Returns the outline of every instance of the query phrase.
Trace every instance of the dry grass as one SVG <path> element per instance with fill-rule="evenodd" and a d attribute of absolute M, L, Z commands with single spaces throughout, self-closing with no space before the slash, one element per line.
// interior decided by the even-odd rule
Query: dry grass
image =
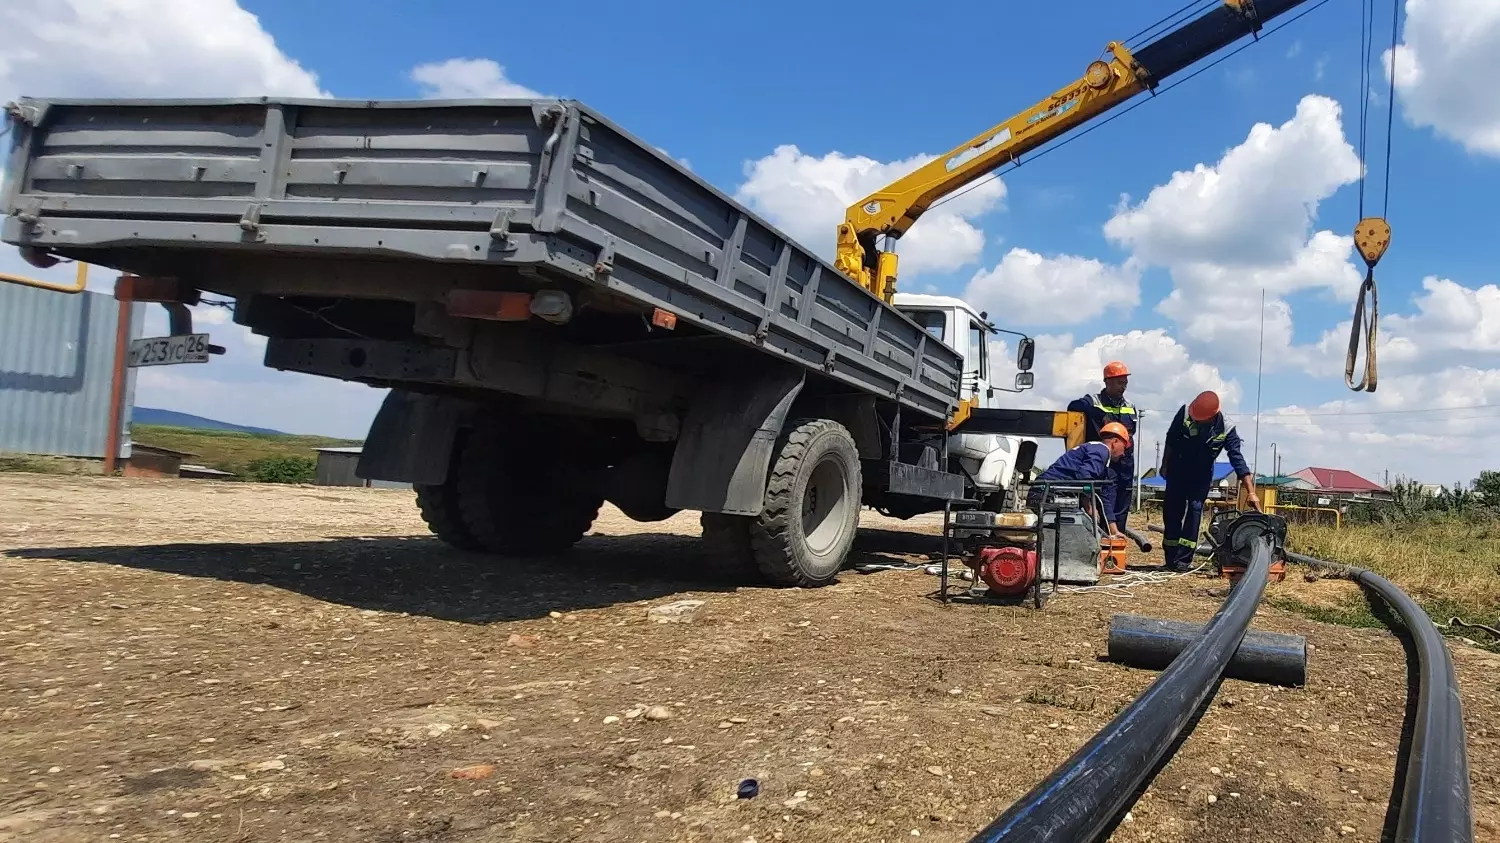
<path fill-rule="evenodd" d="M 39 455 L 0 453 L 0 472 L 14 472 L 63 475 L 96 475 L 101 473 L 101 464 L 95 460 Z"/>
<path fill-rule="evenodd" d="M 1474 622 L 1492 624 L 1500 614 L 1500 521 L 1448 517 L 1398 525 L 1359 525 L 1340 528 L 1297 526 L 1288 536 L 1291 550 L 1328 560 L 1365 567 L 1385 576 L 1419 601 L 1440 624 L 1457 615 Z"/>

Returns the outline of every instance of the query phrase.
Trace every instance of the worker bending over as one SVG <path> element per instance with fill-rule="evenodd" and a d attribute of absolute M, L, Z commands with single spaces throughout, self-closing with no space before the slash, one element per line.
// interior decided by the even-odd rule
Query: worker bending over
<path fill-rule="evenodd" d="M 1083 506 L 1100 524 L 1106 524 L 1111 535 L 1120 535 L 1119 527 L 1110 517 L 1115 489 L 1110 466 L 1132 446 L 1132 435 L 1122 424 L 1110 422 L 1103 425 L 1099 432 L 1100 441 L 1086 442 L 1065 452 L 1032 482 L 1028 491 L 1027 507 L 1040 515 L 1046 483 L 1095 483 L 1103 512 L 1096 513 L 1091 501 L 1084 501 Z"/>
<path fill-rule="evenodd" d="M 1219 397 L 1214 391 L 1203 391 L 1189 404 L 1179 408 L 1165 435 L 1160 474 L 1166 485 L 1164 508 L 1164 551 L 1167 569 L 1179 572 L 1190 571 L 1197 545 L 1203 507 L 1213 481 L 1214 466 L 1220 453 L 1227 450 L 1230 463 L 1255 510 L 1261 510 L 1251 472 L 1242 455 L 1240 437 L 1221 412 Z"/>
<path fill-rule="evenodd" d="M 1098 394 L 1089 394 L 1071 402 L 1066 409 L 1082 413 L 1085 417 L 1085 438 L 1089 441 L 1100 441 L 1103 428 L 1110 423 L 1124 428 L 1128 435 L 1126 451 L 1110 465 L 1110 478 L 1114 485 L 1113 503 L 1107 519 L 1120 529 L 1125 528 L 1134 494 L 1135 472 L 1133 437 L 1137 430 L 1138 415 L 1135 407 L 1124 398 L 1129 376 L 1128 368 L 1122 361 L 1112 361 L 1105 366 L 1103 372 L 1103 388 Z"/>

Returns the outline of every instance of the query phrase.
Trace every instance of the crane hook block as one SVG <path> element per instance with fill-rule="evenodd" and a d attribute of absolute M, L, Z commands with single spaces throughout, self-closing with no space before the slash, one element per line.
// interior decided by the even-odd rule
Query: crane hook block
<path fill-rule="evenodd" d="M 1368 267 L 1373 269 L 1386 252 L 1390 244 L 1392 231 L 1388 223 L 1383 218 L 1372 217 L 1361 220 L 1354 229 L 1354 243 Z"/>

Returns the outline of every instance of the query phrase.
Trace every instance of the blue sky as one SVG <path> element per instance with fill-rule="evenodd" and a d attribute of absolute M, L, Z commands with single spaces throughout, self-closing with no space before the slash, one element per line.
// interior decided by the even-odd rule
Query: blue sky
<path fill-rule="evenodd" d="M 955 14 L 914 15 L 908 3 L 862 3 L 856 28 L 848 5 L 765 1 L 754 4 L 565 2 L 545 6 L 454 0 L 432 5 L 390 0 L 240 0 L 236 16 L 232 0 L 154 0 L 156 21 L 176 18 L 180 25 L 141 29 L 167 67 L 154 76 L 109 53 L 64 78 L 0 61 L 0 95 L 206 95 L 301 91 L 309 85 L 348 98 L 413 98 L 476 85 L 473 73 L 424 78 L 413 69 L 457 59 L 494 63 L 487 81 L 582 100 L 743 200 L 813 248 L 830 251 L 839 201 L 801 208 L 796 187 L 838 194 L 840 173 L 941 153 L 1077 78 L 1110 39 L 1125 38 L 1179 7 L 1177 2 L 977 5 Z M 1048 338 L 1031 404 L 1051 406 L 1089 387 L 1105 357 L 1137 355 L 1137 402 L 1168 413 L 1200 388 L 1223 388 L 1246 435 L 1254 402 L 1259 276 L 1290 277 L 1294 253 L 1312 255 L 1318 230 L 1347 236 L 1357 219 L 1357 184 L 1328 174 L 1351 164 L 1333 141 L 1357 142 L 1360 94 L 1359 1 L 1330 0 L 1280 31 L 1075 142 L 1003 175 L 956 217 L 924 217 L 903 244 L 902 289 L 984 296 L 998 322 Z M 1325 261 L 1351 257 L 1329 240 L 1312 275 L 1269 292 L 1290 309 L 1290 335 L 1268 342 L 1263 408 L 1300 407 L 1262 425 L 1266 446 L 1279 433 L 1286 468 L 1331 461 L 1359 471 L 1473 475 L 1465 449 L 1486 411 L 1387 414 L 1396 410 L 1500 404 L 1498 303 L 1484 294 L 1495 281 L 1493 239 L 1476 235 L 1500 181 L 1500 93 L 1450 83 L 1488 72 L 1474 57 L 1500 48 L 1500 16 L 1486 0 L 1408 0 L 1402 41 L 1422 75 L 1404 81 L 1395 125 L 1390 212 L 1395 244 L 1379 268 L 1382 312 L 1393 315 L 1380 393 L 1354 394 L 1342 387 L 1342 335 L 1314 354 L 1319 339 L 1351 318 L 1350 269 L 1330 270 Z M 225 407 L 246 423 L 359 435 L 374 401 L 351 391 L 347 411 L 309 414 L 293 405 L 320 386 L 290 381 L 251 366 L 215 364 L 216 372 L 165 372 L 142 379 L 141 401 L 197 412 L 224 404 L 210 381 L 264 386 L 254 402 Z M 1390 4 L 1382 0 L 1376 40 L 1369 211 L 1381 210 L 1387 97 L 1380 55 L 1389 42 Z M 1211 167 L 1237 146 L 1238 164 L 1225 164 L 1215 195 L 1200 195 L 1219 171 L 1140 203 L 1179 172 Z M 120 0 L 63 0 L 65 22 L 87 32 L 91 13 L 128 14 Z M 1450 280 L 1440 313 L 1407 322 L 1428 276 Z M 1086 319 L 1066 315 L 1090 294 L 1090 271 L 1110 281 L 1115 301 Z M 1279 128 L 1296 118 L 1276 152 L 1246 142 L 1257 123 Z M 36 28 L 18 48 L 63 59 L 64 43 Z M 1258 262 L 1252 252 L 1294 235 L 1301 246 Z M 1033 303 L 1028 325 L 1005 324 L 1018 296 Z M 1021 273 L 1013 249 L 1027 250 L 1038 272 Z M 944 225 L 959 239 L 979 249 L 946 248 Z M 1456 20 L 1470 43 L 1448 49 Z M 1106 236 L 1109 220 L 1135 234 Z M 1335 125 L 1318 102 L 1342 108 Z M 1180 305 L 1157 308 L 1177 288 Z M 1169 250 L 1198 248 L 1191 262 Z M 1074 290 L 1052 305 L 1047 292 Z M 217 43 L 201 33 L 222 26 Z"/>

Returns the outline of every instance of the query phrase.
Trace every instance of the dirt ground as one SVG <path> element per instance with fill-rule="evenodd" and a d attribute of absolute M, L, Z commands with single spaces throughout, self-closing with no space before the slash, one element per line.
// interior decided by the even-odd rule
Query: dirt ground
<path fill-rule="evenodd" d="M 696 514 L 640 525 L 609 509 L 569 558 L 512 564 L 451 551 L 426 534 L 408 492 L 0 474 L 0 841 L 216 840 L 437 841 L 965 841 L 1063 760 L 1156 676 L 1101 661 L 1110 614 L 1123 611 L 1203 621 L 1216 609 L 1215 581 L 1193 576 L 1120 594 L 1062 594 L 1044 608 L 940 605 L 931 598 L 937 579 L 922 572 L 846 573 L 837 585 L 810 591 L 741 586 L 700 551 Z M 1326 626 L 1266 606 L 1255 628 L 1305 635 L 1311 645 L 1308 687 L 1290 690 L 1226 680 L 1206 716 L 1114 834 L 1114 841 L 1379 841 L 1385 824 L 1407 695 L 1403 646 L 1391 633 Z M 1466 715 L 1477 840 L 1500 841 L 1500 656 L 1454 644 Z M 859 546 L 864 560 L 917 559 L 936 548 L 932 519 L 897 523 L 867 512 Z M 654 623 L 647 609 L 685 598 L 705 601 L 689 623 Z M 1291 576 L 1270 593 L 1353 588 Z M 737 783 L 758 778 L 759 796 L 736 800 Z"/>

